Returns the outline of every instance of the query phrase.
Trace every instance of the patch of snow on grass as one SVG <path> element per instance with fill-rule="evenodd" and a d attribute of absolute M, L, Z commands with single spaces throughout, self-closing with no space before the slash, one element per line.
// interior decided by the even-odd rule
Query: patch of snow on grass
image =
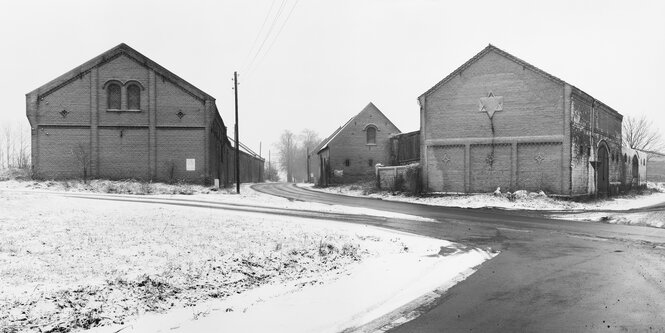
<path fill-rule="evenodd" d="M 400 253 L 394 252 L 370 258 L 332 279 L 324 278 L 324 283 L 311 283 L 299 281 L 281 285 L 269 285 L 223 300 L 204 303 L 190 310 L 174 310 L 164 314 L 145 316 L 125 328 L 123 332 L 229 332 L 338 332 L 359 327 L 435 290 L 441 293 L 474 272 L 476 266 L 496 255 L 488 252 L 469 248 L 445 241 L 410 235 L 401 235 L 399 242 L 406 248 Z M 122 324 L 95 329 L 94 333 L 109 333 L 121 329 Z M 376 230 L 376 237 L 395 240 L 395 233 Z"/>
<path fill-rule="evenodd" d="M 645 207 L 665 202 L 665 184 L 650 184 L 650 188 L 662 189 L 661 192 L 648 193 L 641 195 L 627 195 L 613 198 L 593 200 L 588 202 L 577 202 L 550 197 L 534 192 L 516 191 L 512 198 L 505 195 L 498 196 L 493 194 L 453 194 L 431 193 L 427 196 L 418 197 L 385 191 L 370 193 L 357 185 L 346 185 L 323 188 L 316 188 L 311 184 L 297 184 L 301 187 L 319 191 L 350 196 L 379 198 L 385 200 L 390 200 L 440 206 L 471 208 L 493 207 L 506 209 L 567 211 L 604 210 L 624 210 Z"/>

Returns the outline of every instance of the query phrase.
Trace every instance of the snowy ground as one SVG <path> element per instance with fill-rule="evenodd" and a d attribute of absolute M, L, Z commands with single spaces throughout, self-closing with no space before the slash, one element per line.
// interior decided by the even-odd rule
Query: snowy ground
<path fill-rule="evenodd" d="M 0 190 L 20 192 L 39 193 L 55 193 L 108 194 L 120 196 L 137 196 L 142 198 L 159 199 L 171 199 L 175 198 L 197 202 L 225 203 L 287 209 L 295 209 L 316 212 L 356 214 L 408 219 L 422 221 L 432 221 L 434 220 L 411 215 L 388 212 L 364 208 L 306 202 L 290 201 L 280 197 L 261 194 L 251 189 L 249 184 L 241 184 L 241 195 L 235 195 L 235 189 L 213 189 L 203 186 L 186 184 L 172 185 L 161 183 L 147 183 L 132 181 L 91 180 L 88 185 L 78 180 L 66 181 L 24 181 L 11 180 L 7 181 L 0 181 Z"/>
<path fill-rule="evenodd" d="M 0 331 L 62 332 L 102 326 L 101 332 L 190 331 L 218 331 L 221 323 L 231 331 L 333 331 L 363 324 L 435 289 L 448 287 L 472 273 L 474 267 L 492 257 L 491 253 L 444 241 L 397 233 L 362 225 L 225 210 L 110 201 L 97 201 L 62 196 L 60 190 L 71 194 L 73 186 L 63 190 L 58 184 L 43 187 L 43 183 L 7 181 L 0 185 Z M 244 187 L 241 196 L 194 188 L 191 195 L 161 195 L 140 196 L 152 200 L 177 198 L 305 210 L 411 218 L 418 224 L 428 220 L 407 215 L 299 202 L 263 195 Z M 269 315 L 270 320 L 257 320 Z"/>
<path fill-rule="evenodd" d="M 559 199 L 536 193 L 523 191 L 524 195 L 519 196 L 512 200 L 505 196 L 496 196 L 492 194 L 446 195 L 435 193 L 428 197 L 421 197 L 411 196 L 400 193 L 393 194 L 387 191 L 365 194 L 363 189 L 357 185 L 347 185 L 324 188 L 315 188 L 312 184 L 302 183 L 297 185 L 301 187 L 324 192 L 354 196 L 378 198 L 385 200 L 403 201 L 430 205 L 469 208 L 493 207 L 507 209 L 534 210 L 563 210 L 567 211 L 574 210 L 580 211 L 589 210 L 622 210 L 645 207 L 665 202 L 665 184 L 661 183 L 650 185 L 661 190 L 656 193 L 638 196 L 627 196 L 587 202 L 577 202 Z"/>
<path fill-rule="evenodd" d="M 559 211 L 548 215 L 553 218 L 597 222 L 642 225 L 656 227 L 665 227 L 665 212 L 658 211 L 652 212 L 631 213 L 622 211 L 652 206 L 665 202 L 665 183 L 649 183 L 650 190 L 641 195 L 627 195 L 605 199 L 600 199 L 587 202 L 578 202 L 559 199 L 536 193 L 523 191 L 512 200 L 504 196 L 496 196 L 492 194 L 452 195 L 434 195 L 430 197 L 416 197 L 397 193 L 383 192 L 364 194 L 365 190 L 359 185 L 348 185 L 325 188 L 314 188 L 312 184 L 298 184 L 298 186 L 314 190 L 338 194 L 379 198 L 383 200 L 390 200 L 416 203 L 439 206 L 474 208 L 492 207 L 504 209 Z"/>

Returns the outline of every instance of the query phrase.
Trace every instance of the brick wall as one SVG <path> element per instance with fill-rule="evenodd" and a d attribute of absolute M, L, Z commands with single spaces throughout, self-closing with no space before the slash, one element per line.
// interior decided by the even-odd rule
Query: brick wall
<path fill-rule="evenodd" d="M 491 126 L 493 121 L 496 137 L 561 135 L 564 127 L 563 92 L 561 85 L 537 73 L 494 52 L 490 52 L 471 65 L 444 85 L 426 97 L 424 127 L 421 132 L 424 140 L 452 138 L 475 138 L 492 136 Z M 479 112 L 479 100 L 483 97 L 487 97 L 490 91 L 496 96 L 503 96 L 503 111 L 496 112 L 491 122 L 486 112 Z"/>
<path fill-rule="evenodd" d="M 39 145 L 33 148 L 40 157 L 40 163 L 34 166 L 35 177 L 40 178 L 79 178 L 83 177 L 83 167 L 72 152 L 80 146 L 88 155 L 90 152 L 90 128 L 62 127 L 43 126 L 32 135 L 38 137 Z"/>
<path fill-rule="evenodd" d="M 561 179 L 563 170 L 561 169 L 562 147 L 562 143 L 545 143 L 535 144 L 519 144 L 517 147 L 517 161 L 518 165 L 517 178 L 517 182 L 513 189 L 518 190 L 538 191 L 542 190 L 548 193 L 562 193 L 561 184 Z"/>
<path fill-rule="evenodd" d="M 225 169 L 223 147 L 226 143 L 226 129 L 211 98 L 139 54 L 121 45 L 26 95 L 27 114 L 33 129 L 33 161 L 36 174 L 46 178 L 61 178 L 80 177 L 82 173 L 70 157 L 72 148 L 80 143 L 89 149 L 91 176 L 103 178 L 130 178 L 166 180 L 170 179 L 171 169 L 166 164 L 173 165 L 174 179 L 201 182 L 223 177 Z M 121 108 L 117 110 L 108 110 L 106 87 L 111 81 L 121 85 Z M 141 86 L 140 110 L 128 110 L 126 88 L 130 83 Z M 185 171 L 185 161 L 190 158 L 196 161 L 194 171 Z M 247 179 L 255 179 L 254 174 Z M 62 110 L 67 110 L 63 117 Z"/>
<path fill-rule="evenodd" d="M 566 141 L 565 91 L 563 84 L 493 51 L 489 51 L 442 85 L 420 98 L 421 108 L 421 141 L 424 185 L 431 191 L 462 192 L 488 192 L 500 187 L 504 190 L 526 189 L 531 190 L 547 189 L 557 193 L 564 192 L 566 165 L 563 146 Z M 495 112 L 490 119 L 488 113 L 480 111 L 480 99 L 490 94 L 503 99 L 502 110 Z M 549 162 L 536 165 L 534 158 L 540 155 Z"/>
<path fill-rule="evenodd" d="M 156 148 L 157 180 L 168 181 L 171 177 L 171 169 L 173 169 L 173 179 L 179 181 L 184 181 L 201 182 L 205 176 L 203 169 L 204 168 L 203 149 L 205 133 L 203 129 L 181 129 L 157 128 Z M 186 159 L 195 159 L 195 171 L 186 171 Z"/>
<path fill-rule="evenodd" d="M 470 181 L 469 192 L 493 192 L 498 186 L 503 190 L 511 189 L 511 177 L 512 171 L 511 167 L 512 161 L 511 150 L 511 146 L 506 144 L 498 145 L 472 145 L 470 148 Z M 493 159 L 491 165 L 489 160 L 493 153 Z"/>
<path fill-rule="evenodd" d="M 146 180 L 150 179 L 149 160 L 148 128 L 137 128 L 125 127 L 123 128 L 100 128 L 98 132 L 99 140 L 99 174 L 105 178 L 114 179 L 127 179 L 132 178 Z"/>
<path fill-rule="evenodd" d="M 246 153 L 241 150 L 239 163 L 240 167 L 240 179 L 241 183 L 249 183 L 264 182 L 264 173 L 265 161 L 261 159 Z M 224 148 L 224 155 L 228 162 L 229 163 L 225 163 L 224 174 L 224 178 L 219 182 L 226 186 L 232 186 L 235 182 L 235 148 L 229 145 Z"/>
<path fill-rule="evenodd" d="M 606 146 L 608 150 L 608 160 L 599 162 L 609 164 L 609 181 L 613 192 L 618 191 L 619 187 L 626 183 L 626 172 L 630 173 L 623 161 L 623 155 L 621 137 L 621 131 L 622 117 L 617 112 L 612 110 L 607 106 L 578 90 L 574 89 L 571 93 L 571 174 L 572 194 L 590 194 L 595 193 L 597 188 L 596 171 L 589 161 L 598 161 L 598 150 Z"/>
<path fill-rule="evenodd" d="M 427 170 L 429 170 L 429 186 L 428 191 L 435 192 L 454 192 L 461 193 L 465 192 L 465 146 L 433 146 L 428 148 L 428 157 L 427 159 L 429 164 Z"/>
<path fill-rule="evenodd" d="M 157 76 L 156 83 L 157 107 L 157 112 L 156 116 L 157 126 L 204 126 L 205 122 L 205 107 L 204 102 L 190 95 L 172 83 Z M 184 115 L 181 119 L 177 114 L 181 111 Z"/>
<path fill-rule="evenodd" d="M 378 163 L 388 165 L 390 161 L 390 136 L 400 132 L 373 104 L 370 104 L 348 123 L 329 144 L 330 162 L 331 170 L 343 170 L 345 178 L 353 179 L 365 176 L 372 176 L 374 173 L 374 165 Z M 366 129 L 368 125 L 376 126 L 376 144 L 367 144 Z M 346 167 L 345 162 L 348 158 L 350 165 Z"/>
<path fill-rule="evenodd" d="M 86 126 L 90 124 L 90 104 L 91 82 L 91 74 L 86 74 L 64 86 L 56 93 L 45 96 L 39 103 L 39 107 L 37 111 L 37 116 L 41 124 L 48 125 L 84 125 Z M 61 113 L 64 110 L 68 111 L 64 117 Z"/>

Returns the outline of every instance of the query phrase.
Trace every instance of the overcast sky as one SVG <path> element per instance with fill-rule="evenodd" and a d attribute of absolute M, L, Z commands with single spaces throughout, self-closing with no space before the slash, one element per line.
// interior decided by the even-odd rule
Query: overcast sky
<path fill-rule="evenodd" d="M 665 83 L 665 1 L 474 1 L 376 0 L 154 1 L 88 1 L 5 1 L 0 10 L 0 39 L 3 43 L 0 57 L 0 95 L 3 101 L 1 123 L 21 121 L 27 126 L 25 115 L 25 94 L 122 42 L 127 44 L 214 97 L 231 136 L 234 128 L 232 79 L 233 71 L 240 72 L 240 135 L 242 141 L 258 152 L 261 141 L 264 157 L 283 129 L 298 131 L 309 127 L 325 137 L 371 101 L 404 132 L 419 129 L 417 97 L 490 43 L 578 87 L 627 116 L 646 114 L 661 130 L 665 130 L 665 107 L 662 103 Z"/>

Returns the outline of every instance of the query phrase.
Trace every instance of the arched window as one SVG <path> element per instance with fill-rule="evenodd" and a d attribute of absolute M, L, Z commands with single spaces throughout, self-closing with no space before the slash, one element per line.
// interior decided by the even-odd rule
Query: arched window
<path fill-rule="evenodd" d="M 119 84 L 113 83 L 108 85 L 107 90 L 107 103 L 108 109 L 112 109 L 119 110 L 121 109 L 121 88 Z"/>
<path fill-rule="evenodd" d="M 140 110 L 140 90 L 141 90 L 139 86 L 135 84 L 132 84 L 127 87 L 127 108 L 130 110 Z"/>
<path fill-rule="evenodd" d="M 376 129 L 377 128 L 369 126 L 371 127 L 367 127 L 366 132 L 366 138 L 367 144 L 376 144 Z"/>

